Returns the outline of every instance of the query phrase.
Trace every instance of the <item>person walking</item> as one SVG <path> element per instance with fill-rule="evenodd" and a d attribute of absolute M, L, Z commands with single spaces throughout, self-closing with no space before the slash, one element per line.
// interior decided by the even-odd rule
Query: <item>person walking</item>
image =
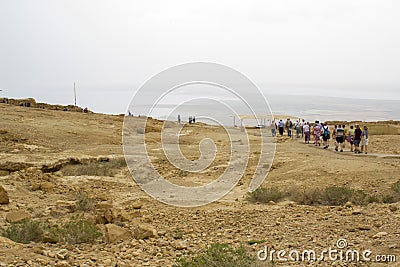
<path fill-rule="evenodd" d="M 181 117 L 179 113 L 178 115 L 178 122 L 180 125 L 181 121 Z"/>
<path fill-rule="evenodd" d="M 306 123 L 305 124 L 305 119 L 302 119 L 300 123 L 301 133 L 303 139 L 304 137 L 304 128 L 303 127 Z"/>
<path fill-rule="evenodd" d="M 291 118 L 288 118 L 285 125 L 286 126 L 287 134 L 288 132 L 288 137 L 292 137 L 292 128 L 293 124 L 291 120 L 289 119 Z"/>
<path fill-rule="evenodd" d="M 296 120 L 295 129 L 296 127 L 296 138 L 300 138 L 300 135 L 302 131 L 301 129 L 302 127 L 300 121 L 301 120 Z"/>
<path fill-rule="evenodd" d="M 347 133 L 346 137 L 346 141 L 349 142 L 350 146 L 350 151 L 353 152 L 354 152 L 354 126 L 352 125 L 351 124 L 350 128 Z"/>
<path fill-rule="evenodd" d="M 362 132 L 361 150 L 361 154 L 362 153 L 368 154 L 368 146 L 369 134 L 368 127 L 366 126 L 364 126 L 364 130 Z"/>
<path fill-rule="evenodd" d="M 330 133 L 329 127 L 326 122 L 325 122 L 322 127 L 322 134 L 324 149 L 327 149 L 329 147 Z"/>
<path fill-rule="evenodd" d="M 305 143 L 309 144 L 310 142 L 310 125 L 308 122 L 304 124 L 303 127 L 303 131 L 305 138 Z"/>
<path fill-rule="evenodd" d="M 315 123 L 313 127 L 314 140 L 315 146 L 319 146 L 321 145 L 320 140 L 321 132 L 321 128 L 319 122 L 320 121 L 315 121 Z"/>
<path fill-rule="evenodd" d="M 336 148 L 337 144 L 336 137 L 336 133 L 338 126 L 339 125 L 334 125 L 334 128 L 332 132 L 332 138 L 334 141 L 334 145 Z"/>
<path fill-rule="evenodd" d="M 345 134 L 344 125 L 338 125 L 336 129 L 335 140 L 336 138 L 335 149 L 337 151 L 338 151 L 340 147 L 340 152 L 343 152 L 345 140 Z"/>
<path fill-rule="evenodd" d="M 276 121 L 272 121 L 271 125 L 271 129 L 272 137 L 276 137 L 276 134 L 277 126 L 275 122 Z"/>
<path fill-rule="evenodd" d="M 359 124 L 356 124 L 356 129 L 354 131 L 354 140 L 353 142 L 355 147 L 354 149 L 356 154 L 361 154 L 360 147 L 361 140 L 362 134 L 362 130 L 360 128 Z"/>
<path fill-rule="evenodd" d="M 284 132 L 284 127 L 285 125 L 282 119 L 279 121 L 279 133 L 282 137 Z"/>

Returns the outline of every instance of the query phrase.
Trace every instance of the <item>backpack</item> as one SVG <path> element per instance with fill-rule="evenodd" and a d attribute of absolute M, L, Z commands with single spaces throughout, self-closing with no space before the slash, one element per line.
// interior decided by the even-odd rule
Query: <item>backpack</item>
<path fill-rule="evenodd" d="M 324 136 L 329 136 L 330 134 L 329 127 L 327 127 L 329 126 L 325 127 L 323 125 L 324 133 L 323 132 Z"/>

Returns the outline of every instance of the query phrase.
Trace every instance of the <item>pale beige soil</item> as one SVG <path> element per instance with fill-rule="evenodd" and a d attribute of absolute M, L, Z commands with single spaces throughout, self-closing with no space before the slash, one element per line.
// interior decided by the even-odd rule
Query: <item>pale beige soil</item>
<path fill-rule="evenodd" d="M 33 217 L 53 224 L 68 220 L 74 215 L 81 213 L 89 220 L 96 216 L 96 211 L 70 212 L 60 206 L 60 200 L 74 200 L 74 195 L 79 191 L 84 190 L 99 203 L 109 202 L 115 210 L 124 211 L 129 215 L 123 223 L 123 228 L 130 229 L 136 224 L 149 224 L 157 230 L 157 236 L 142 240 L 132 239 L 112 244 L 101 238 L 93 244 L 68 245 L 43 243 L 19 244 L 0 237 L 0 266 L 52 266 L 56 265 L 85 266 L 171 266 L 179 256 L 193 254 L 213 243 L 227 243 L 237 246 L 252 240 L 263 240 L 264 244 L 254 244 L 249 249 L 255 254 L 266 245 L 279 249 L 314 249 L 318 251 L 334 246 L 338 238 L 345 238 L 351 249 L 370 249 L 376 254 L 396 255 L 400 262 L 400 203 L 390 204 L 372 204 L 362 207 L 301 206 L 288 201 L 275 204 L 251 204 L 246 201 L 247 188 L 259 156 L 257 145 L 259 141 L 256 130 L 249 130 L 251 149 L 249 165 L 243 178 L 233 191 L 219 201 L 198 208 L 179 208 L 160 203 L 145 194 L 133 180 L 126 167 L 120 168 L 114 177 L 102 176 L 66 176 L 59 170 L 42 173 L 43 166 L 53 167 L 56 162 L 65 162 L 72 158 L 78 161 L 95 160 L 99 157 L 118 158 L 123 156 L 121 140 L 123 117 L 107 115 L 43 110 L 0 104 L 0 184 L 7 190 L 11 203 L 0 206 L 0 227 L 6 227 L 5 213 L 16 210 L 27 210 Z M 278 138 L 276 154 L 271 170 L 263 185 L 278 187 L 284 191 L 291 189 L 324 188 L 330 186 L 345 186 L 378 194 L 386 190 L 400 178 L 400 158 L 357 157 L 349 153 L 342 154 L 323 150 L 284 138 Z M 172 182 L 192 186 L 202 185 L 216 178 L 224 171 L 230 152 L 230 144 L 223 129 L 202 125 L 185 126 L 182 130 L 189 132 L 180 139 L 181 151 L 189 159 L 197 159 L 200 155 L 197 142 L 205 137 L 214 138 L 218 152 L 209 172 L 193 175 L 180 172 L 167 162 L 160 149 L 157 121 L 150 121 L 154 129 L 146 137 L 153 164 Z M 400 135 L 371 135 L 370 153 L 400 154 Z M 172 234 L 177 228 L 181 233 L 185 248 L 177 248 L 175 239 Z M 53 254 L 63 248 L 67 249 L 69 255 L 64 261 Z M 35 185 L 49 180 L 52 188 L 33 190 Z M 143 204 L 139 210 L 131 209 L 131 203 L 138 200 Z M 358 266 L 387 266 L 387 264 L 368 263 L 362 262 Z M 305 266 L 305 263 L 278 263 L 283 266 Z M 350 263 L 337 263 L 337 266 L 357 266 Z M 381 231 L 386 233 L 379 237 L 372 237 Z M 98 224 L 99 229 L 104 233 L 104 225 Z M 259 262 L 258 266 L 273 266 Z M 318 266 L 332 265 L 318 262 Z"/>

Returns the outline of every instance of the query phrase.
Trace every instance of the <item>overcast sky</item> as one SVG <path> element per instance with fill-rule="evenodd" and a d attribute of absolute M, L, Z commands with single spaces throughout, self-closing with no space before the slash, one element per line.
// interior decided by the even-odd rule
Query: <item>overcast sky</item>
<path fill-rule="evenodd" d="M 103 112 L 124 112 L 135 89 L 151 76 L 168 67 L 187 62 L 198 61 L 209 61 L 224 64 L 239 70 L 250 78 L 266 93 L 313 94 L 361 98 L 392 99 L 400 100 L 400 1 L 393 0 L 327 1 L 322 0 L 308 1 L 301 0 L 263 1 L 151 1 L 101 1 L 11 0 L 0 0 L 0 83 L 1 95 L 13 97 L 34 97 L 42 101 L 57 103 L 73 103 L 73 82 L 77 82 L 78 104 Z M 121 102 L 121 109 L 108 107 L 111 100 Z"/>

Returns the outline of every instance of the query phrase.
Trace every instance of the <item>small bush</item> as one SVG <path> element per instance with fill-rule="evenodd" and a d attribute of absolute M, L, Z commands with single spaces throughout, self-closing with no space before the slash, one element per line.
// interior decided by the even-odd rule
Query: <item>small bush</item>
<path fill-rule="evenodd" d="M 84 164 L 80 164 L 68 165 L 62 168 L 62 173 L 66 176 L 84 176 L 82 175 L 91 176 L 113 176 L 118 173 L 119 169 L 126 166 L 125 158 L 119 158 L 117 159 L 112 159 L 108 161 L 101 161 L 91 162 Z"/>
<path fill-rule="evenodd" d="M 83 219 L 78 219 L 76 218 L 60 226 L 55 226 L 50 229 L 50 236 L 58 242 L 71 244 L 88 243 L 95 241 L 102 234 L 98 230 L 96 225 L 88 221 Z"/>
<path fill-rule="evenodd" d="M 391 186 L 391 190 L 395 192 L 395 193 L 399 193 L 400 195 L 400 180 L 398 181 Z"/>
<path fill-rule="evenodd" d="M 284 197 L 284 194 L 279 189 L 275 188 L 259 188 L 254 191 L 255 192 L 249 193 L 247 198 L 249 202 L 256 203 L 254 202 L 266 203 L 270 201 L 272 201 L 276 202 L 280 200 Z"/>
<path fill-rule="evenodd" d="M 26 220 L 16 223 L 11 223 L 7 228 L 3 229 L 3 236 L 12 240 L 19 243 L 28 243 L 32 241 L 34 242 L 38 242 L 42 241 L 42 237 L 44 232 L 47 227 L 39 221 L 35 220 Z"/>
<path fill-rule="evenodd" d="M 175 239 L 182 239 L 184 234 L 184 232 L 179 228 L 175 228 L 171 235 L 173 235 L 171 236 Z"/>
<path fill-rule="evenodd" d="M 360 190 L 356 190 L 345 187 L 331 186 L 333 187 L 328 187 L 323 190 L 320 194 L 320 204 L 324 205 L 339 206 L 343 205 L 347 202 L 351 202 L 356 205 L 363 205 L 367 204 L 366 194 Z"/>
<path fill-rule="evenodd" d="M 321 191 L 317 189 L 308 189 L 302 190 L 300 191 L 296 189 L 293 189 L 289 191 L 290 199 L 301 205 L 317 205 L 321 204 Z"/>
<path fill-rule="evenodd" d="M 88 211 L 92 210 L 95 204 L 95 200 L 90 198 L 89 198 L 87 194 L 83 192 L 80 192 L 75 196 L 76 200 L 77 209 L 81 211 Z"/>
<path fill-rule="evenodd" d="M 240 247 L 235 249 L 230 246 L 226 244 L 220 244 L 212 244 L 210 248 L 200 253 L 199 255 L 188 258 L 182 258 L 177 261 L 177 264 L 173 265 L 176 267 L 234 267 L 243 267 L 256 266 L 256 260 L 244 247 Z"/>

